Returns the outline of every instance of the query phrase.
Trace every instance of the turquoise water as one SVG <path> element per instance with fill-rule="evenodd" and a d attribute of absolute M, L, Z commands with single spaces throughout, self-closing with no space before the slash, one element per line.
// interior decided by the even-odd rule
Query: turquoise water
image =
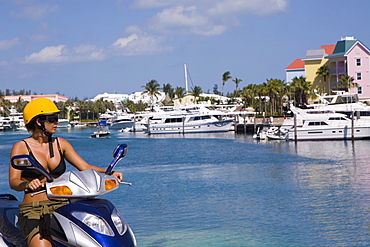
<path fill-rule="evenodd" d="M 151 135 L 113 132 L 110 138 L 93 139 L 89 137 L 94 129 L 60 131 L 57 135 L 69 140 L 80 155 L 93 164 L 105 167 L 111 160 L 113 149 L 118 143 L 127 143 L 129 147 L 128 155 L 115 168 L 125 173 L 125 180 L 133 183 L 133 187 L 125 186 L 101 197 L 109 199 L 117 206 L 135 233 L 139 246 L 311 246 L 370 246 L 370 171 L 369 160 L 370 140 L 309 142 L 255 141 L 250 136 L 238 135 L 230 133 L 179 135 Z M 7 182 L 7 164 L 11 147 L 13 143 L 27 136 L 24 132 L 2 132 L 0 136 L 0 181 L 4 193 L 11 192 L 21 199 L 22 193 L 10 191 Z"/>

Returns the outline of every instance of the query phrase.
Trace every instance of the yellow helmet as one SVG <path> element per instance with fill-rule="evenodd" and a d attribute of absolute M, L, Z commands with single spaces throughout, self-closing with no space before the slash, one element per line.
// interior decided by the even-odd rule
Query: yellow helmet
<path fill-rule="evenodd" d="M 54 103 L 54 102 L 49 99 L 45 98 L 38 98 L 34 100 L 33 100 L 26 105 L 23 112 L 24 123 L 27 124 L 33 119 L 36 117 L 45 115 L 49 115 L 56 114 L 61 112 Z"/>

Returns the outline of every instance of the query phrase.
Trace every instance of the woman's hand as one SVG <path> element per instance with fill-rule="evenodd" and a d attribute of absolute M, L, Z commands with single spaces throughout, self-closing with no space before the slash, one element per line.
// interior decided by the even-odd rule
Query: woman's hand
<path fill-rule="evenodd" d="M 26 189 L 28 188 L 32 190 L 33 191 L 37 191 L 43 187 L 44 185 L 45 184 L 38 179 L 33 179 L 33 180 L 28 183 L 27 182 Z"/>
<path fill-rule="evenodd" d="M 115 176 L 116 179 L 120 182 L 124 181 L 123 180 L 124 175 L 120 172 L 118 172 L 114 171 L 112 175 Z"/>

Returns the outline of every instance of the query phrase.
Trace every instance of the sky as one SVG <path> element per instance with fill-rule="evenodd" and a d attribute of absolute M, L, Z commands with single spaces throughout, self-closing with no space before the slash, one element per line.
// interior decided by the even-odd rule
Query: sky
<path fill-rule="evenodd" d="M 72 98 L 92 98 L 101 93 L 118 93 L 127 94 L 144 90 L 143 86 L 151 80 L 155 80 L 162 86 L 168 83 L 175 87 L 185 87 L 184 64 L 188 71 L 188 88 L 200 86 L 204 92 L 212 92 L 215 85 L 222 91 L 222 75 L 229 70 L 231 77 L 241 79 L 239 86 L 241 89 L 249 84 L 260 84 L 269 79 L 278 79 L 285 80 L 285 68 L 297 58 L 304 58 L 308 49 L 318 49 L 322 45 L 336 44 L 341 37 L 353 36 L 369 47 L 370 43 L 369 20 L 369 0 L 222 0 L 69 0 L 61 1 L 39 0 L 0 0 L 0 90 L 30 90 L 32 94 L 52 94 L 57 93 Z M 236 83 L 229 79 L 224 86 L 224 93 L 233 92 Z"/>

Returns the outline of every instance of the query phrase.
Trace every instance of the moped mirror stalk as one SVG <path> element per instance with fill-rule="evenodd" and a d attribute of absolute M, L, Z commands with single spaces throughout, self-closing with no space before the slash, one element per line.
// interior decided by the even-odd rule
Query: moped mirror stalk
<path fill-rule="evenodd" d="M 113 171 L 113 170 L 116 165 L 126 154 L 128 150 L 128 148 L 127 144 L 121 144 L 117 145 L 113 153 L 113 160 L 110 164 L 106 170 L 105 174 L 110 175 L 112 175 Z"/>

